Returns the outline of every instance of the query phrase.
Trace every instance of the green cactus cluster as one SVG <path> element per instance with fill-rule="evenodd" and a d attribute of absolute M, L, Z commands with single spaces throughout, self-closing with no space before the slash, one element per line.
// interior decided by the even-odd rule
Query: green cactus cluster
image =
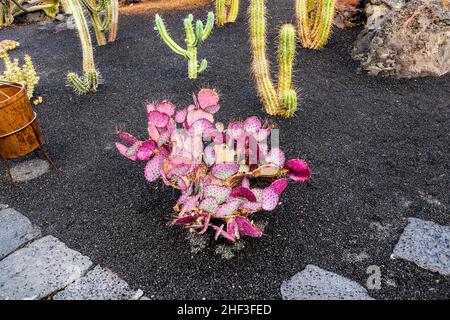
<path fill-rule="evenodd" d="M 334 14 L 335 0 L 296 0 L 296 15 L 300 39 L 303 47 L 313 49 L 320 49 L 324 47 L 328 40 L 331 30 Z"/>
<path fill-rule="evenodd" d="M 90 16 L 98 45 L 105 45 L 109 42 L 114 42 L 117 36 L 118 17 L 118 13 L 119 5 L 118 0 L 80 0 L 89 16 Z M 106 33 L 108 34 L 108 38 L 106 37 Z"/>
<path fill-rule="evenodd" d="M 82 49 L 83 65 L 83 75 L 80 76 L 73 72 L 68 72 L 67 79 L 69 83 L 78 93 L 83 94 L 96 91 L 99 83 L 99 75 L 94 62 L 94 57 L 92 43 L 86 19 L 83 13 L 83 10 L 79 0 L 68 0 L 68 3 L 72 12 L 79 35 Z"/>
<path fill-rule="evenodd" d="M 236 21 L 239 11 L 239 7 L 240 1 L 238 0 L 216 0 L 215 2 L 216 14 L 216 25 L 220 27 L 223 26 L 228 23 L 232 23 Z"/>
<path fill-rule="evenodd" d="M 3 60 L 5 65 L 5 69 L 4 73 L 0 76 L 0 80 L 23 83 L 26 87 L 27 95 L 30 100 L 33 96 L 35 87 L 37 84 L 40 78 L 37 74 L 31 58 L 28 54 L 24 56 L 24 64 L 20 67 L 18 59 L 11 60 L 9 56 L 5 51 L 0 52 L 0 56 Z"/>
<path fill-rule="evenodd" d="M 297 108 L 297 92 L 293 89 L 292 78 L 292 73 L 296 47 L 295 40 L 295 27 L 291 24 L 284 24 L 281 28 L 279 34 L 279 46 L 278 53 L 279 71 L 277 87 L 276 89 L 271 77 L 270 68 L 266 51 L 266 9 L 264 0 L 251 0 L 249 9 L 250 25 L 250 38 L 251 42 L 253 59 L 252 63 L 253 71 L 256 81 L 258 91 L 266 111 L 268 114 L 287 117 L 293 116 Z"/>
<path fill-rule="evenodd" d="M 171 37 L 168 32 L 164 22 L 160 15 L 156 14 L 155 19 L 155 28 L 159 33 L 163 40 L 171 50 L 188 60 L 188 75 L 189 79 L 197 79 L 199 73 L 203 72 L 207 67 L 208 64 L 206 59 L 203 59 L 199 65 L 197 56 L 198 54 L 198 46 L 208 38 L 211 33 L 214 26 L 215 17 L 213 12 L 209 12 L 207 18 L 206 26 L 201 20 L 197 20 L 195 24 L 195 30 L 193 25 L 194 19 L 193 15 L 191 14 L 186 18 L 184 20 L 184 27 L 186 35 L 185 39 L 186 49 L 184 49 L 175 42 Z"/>

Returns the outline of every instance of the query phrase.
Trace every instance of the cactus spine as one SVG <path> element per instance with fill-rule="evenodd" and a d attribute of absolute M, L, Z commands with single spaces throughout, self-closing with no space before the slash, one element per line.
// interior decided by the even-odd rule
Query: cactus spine
<path fill-rule="evenodd" d="M 77 92 L 81 93 L 96 92 L 99 82 L 98 73 L 95 67 L 92 43 L 87 24 L 82 8 L 78 0 L 68 0 L 75 22 L 76 26 L 78 30 L 81 43 L 83 60 L 83 76 L 79 76 L 73 72 L 69 72 L 67 76 L 68 81 Z"/>
<path fill-rule="evenodd" d="M 92 21 L 93 28 L 95 33 L 98 45 L 106 45 L 107 42 L 111 42 L 115 41 L 117 35 L 118 15 L 118 8 L 119 10 L 118 0 L 81 0 L 82 3 L 89 15 Z M 108 33 L 108 41 L 105 34 L 105 33 Z"/>
<path fill-rule="evenodd" d="M 249 9 L 250 23 L 251 42 L 253 58 L 252 64 L 253 70 L 256 80 L 258 92 L 264 105 L 266 112 L 271 115 L 277 115 L 287 117 L 293 116 L 297 107 L 297 94 L 292 85 L 292 71 L 295 54 L 295 27 L 290 24 L 285 24 L 281 27 L 279 35 L 279 49 L 278 53 L 279 67 L 279 73 L 277 89 L 276 90 L 271 78 L 270 67 L 266 57 L 266 9 L 264 0 L 251 0 Z"/>
<path fill-rule="evenodd" d="M 188 60 L 188 75 L 189 79 L 197 79 L 198 74 L 204 71 L 207 67 L 207 60 L 203 59 L 200 64 L 198 64 L 197 51 L 199 44 L 203 42 L 208 38 L 212 31 L 214 25 L 215 15 L 211 12 L 208 13 L 206 27 L 201 20 L 196 20 L 195 29 L 194 31 L 193 22 L 194 18 L 192 14 L 184 19 L 184 26 L 186 34 L 185 43 L 186 41 L 186 49 L 184 49 L 177 44 L 170 36 L 167 30 L 163 20 L 158 14 L 155 16 L 156 28 L 164 42 L 168 45 L 168 47 L 176 53 L 182 56 Z"/>
<path fill-rule="evenodd" d="M 296 0 L 296 14 L 300 39 L 303 47 L 313 49 L 320 49 L 324 47 L 328 40 L 331 30 L 332 23 L 334 15 L 335 0 Z"/>
<path fill-rule="evenodd" d="M 215 1 L 216 13 L 216 22 L 217 26 L 221 27 L 228 23 L 232 23 L 236 21 L 239 11 L 239 0 L 217 0 Z"/>

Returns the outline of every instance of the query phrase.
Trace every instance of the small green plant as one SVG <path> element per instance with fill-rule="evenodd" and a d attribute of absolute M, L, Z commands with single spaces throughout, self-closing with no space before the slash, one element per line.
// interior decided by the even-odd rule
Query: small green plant
<path fill-rule="evenodd" d="M 99 83 L 99 76 L 95 66 L 92 43 L 86 19 L 81 6 L 79 0 L 68 0 L 68 3 L 72 12 L 79 35 L 81 43 L 83 60 L 83 74 L 80 78 L 75 72 L 68 72 L 67 79 L 69 83 L 78 93 L 83 94 L 96 91 Z"/>
<path fill-rule="evenodd" d="M 223 26 L 228 23 L 232 23 L 236 21 L 239 11 L 239 0 L 216 0 L 215 2 L 216 14 L 216 25 L 220 27 Z"/>
<path fill-rule="evenodd" d="M 0 43 L 0 58 L 4 61 L 5 69 L 2 75 L 0 75 L 0 80 L 22 83 L 26 86 L 27 95 L 30 100 L 33 96 L 35 87 L 39 81 L 39 77 L 34 67 L 31 57 L 28 55 L 24 55 L 24 64 L 20 67 L 18 59 L 11 60 L 11 59 L 7 51 L 15 49 L 20 43 L 13 41 L 9 40 L 5 40 Z"/>
<path fill-rule="evenodd" d="M 14 21 L 15 17 L 30 12 L 43 10 L 47 15 L 54 17 L 58 13 L 59 9 L 59 1 L 57 0 L 0 0 L 0 28 L 10 26 Z"/>
<path fill-rule="evenodd" d="M 331 30 L 334 14 L 335 0 L 296 0 L 296 13 L 299 35 L 303 47 L 313 49 L 320 49 L 324 47 L 328 40 Z"/>
<path fill-rule="evenodd" d="M 91 19 L 93 27 L 96 37 L 98 45 L 105 45 L 109 42 L 114 42 L 117 36 L 118 17 L 118 13 L 119 5 L 118 0 L 81 0 L 82 3 Z M 108 38 L 107 40 L 106 33 L 108 33 Z"/>
<path fill-rule="evenodd" d="M 297 94 L 292 85 L 292 71 L 295 54 L 295 27 L 290 24 L 285 24 L 281 27 L 279 35 L 279 49 L 278 53 L 279 69 L 278 84 L 276 89 L 271 78 L 270 67 L 267 59 L 266 48 L 266 9 L 264 0 L 251 0 L 249 9 L 251 42 L 253 59 L 252 63 L 253 71 L 256 80 L 258 92 L 264 105 L 267 114 L 288 117 L 293 116 L 297 108 Z"/>
<path fill-rule="evenodd" d="M 195 26 L 195 31 L 193 25 L 194 18 L 192 14 L 184 19 L 184 26 L 186 34 L 185 43 L 186 41 L 186 49 L 184 49 L 175 42 L 170 36 L 162 18 L 157 14 L 155 17 L 156 26 L 155 28 L 159 33 L 164 42 L 168 45 L 171 50 L 188 60 L 188 75 L 189 79 L 197 79 L 199 73 L 203 72 L 207 67 L 208 64 L 206 59 L 203 59 L 199 65 L 198 63 L 197 54 L 198 46 L 208 38 L 211 33 L 214 26 L 215 17 L 213 12 L 209 12 L 207 18 L 206 26 L 201 20 L 197 20 Z"/>

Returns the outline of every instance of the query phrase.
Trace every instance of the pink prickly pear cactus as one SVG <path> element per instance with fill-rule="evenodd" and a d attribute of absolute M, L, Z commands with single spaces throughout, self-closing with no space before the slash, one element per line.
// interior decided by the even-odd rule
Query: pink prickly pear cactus
<path fill-rule="evenodd" d="M 210 89 L 202 89 L 197 95 L 193 94 L 193 104 L 178 111 L 170 101 L 147 104 L 147 116 L 149 140 L 142 141 L 127 133 L 121 131 L 117 133 L 123 143 L 116 142 L 116 147 L 120 154 L 133 161 L 147 161 L 144 172 L 145 177 L 150 183 L 160 178 L 166 185 L 180 190 L 181 194 L 174 208 L 176 215 L 172 222 L 173 225 L 182 225 L 196 233 L 203 234 L 209 229 L 213 229 L 216 239 L 222 237 L 232 242 L 239 240 L 242 236 L 261 237 L 263 233 L 254 224 L 251 220 L 252 215 L 262 210 L 269 211 L 275 210 L 279 203 L 279 198 L 289 183 L 288 178 L 295 182 L 306 182 L 312 176 L 305 160 L 295 159 L 286 161 L 284 152 L 278 147 L 268 151 L 267 139 L 272 130 L 272 126 L 253 115 L 241 122 L 233 122 L 226 127 L 221 123 L 214 121 L 214 114 L 220 109 L 218 93 Z M 270 180 L 265 188 L 252 187 L 254 180 Z"/>

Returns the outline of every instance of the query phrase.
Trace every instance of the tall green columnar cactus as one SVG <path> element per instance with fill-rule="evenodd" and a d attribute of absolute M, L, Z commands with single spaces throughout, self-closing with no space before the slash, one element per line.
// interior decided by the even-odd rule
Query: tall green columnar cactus
<path fill-rule="evenodd" d="M 232 23 L 236 21 L 239 11 L 239 0 L 217 0 L 215 1 L 216 13 L 216 22 L 217 26 L 221 27 L 228 23 Z"/>
<path fill-rule="evenodd" d="M 303 47 L 313 49 L 320 49 L 324 47 L 328 40 L 331 30 L 332 23 L 334 15 L 335 0 L 296 0 L 296 13 L 299 33 L 301 42 Z"/>
<path fill-rule="evenodd" d="M 118 0 L 80 0 L 88 13 L 91 19 L 98 45 L 106 45 L 107 42 L 111 42 L 115 41 L 117 35 L 118 17 L 118 11 L 119 7 Z M 107 41 L 106 33 L 108 33 L 108 39 Z"/>
<path fill-rule="evenodd" d="M 82 8 L 78 0 L 68 0 L 75 22 L 76 26 L 78 30 L 81 43 L 83 59 L 83 76 L 79 76 L 71 71 L 67 76 L 68 81 L 77 92 L 85 94 L 83 93 L 95 92 L 99 84 L 98 73 L 95 67 L 92 43 L 87 24 Z"/>
<path fill-rule="evenodd" d="M 208 38 L 212 31 L 214 24 L 215 17 L 213 13 L 209 11 L 206 24 L 205 26 L 201 20 L 197 20 L 195 26 L 195 31 L 193 25 L 194 18 L 191 13 L 184 21 L 184 26 L 186 34 L 185 43 L 186 41 L 186 49 L 184 49 L 177 44 L 170 36 L 162 19 L 158 14 L 155 17 L 156 26 L 155 28 L 159 33 L 164 42 L 176 53 L 182 56 L 188 60 L 188 75 L 189 79 L 197 79 L 198 74 L 204 71 L 207 67 L 207 60 L 203 59 L 200 64 L 198 64 L 197 53 L 198 46 Z"/>
<path fill-rule="evenodd" d="M 278 84 L 276 89 L 271 78 L 270 67 L 267 59 L 266 48 L 266 10 L 264 0 L 251 0 L 249 9 L 251 42 L 253 59 L 252 63 L 253 71 L 256 80 L 258 92 L 264 105 L 267 114 L 288 117 L 293 116 L 297 108 L 297 94 L 292 85 L 292 72 L 295 55 L 295 27 L 290 24 L 285 24 L 281 27 L 279 35 L 279 49 L 278 53 L 279 69 Z"/>

